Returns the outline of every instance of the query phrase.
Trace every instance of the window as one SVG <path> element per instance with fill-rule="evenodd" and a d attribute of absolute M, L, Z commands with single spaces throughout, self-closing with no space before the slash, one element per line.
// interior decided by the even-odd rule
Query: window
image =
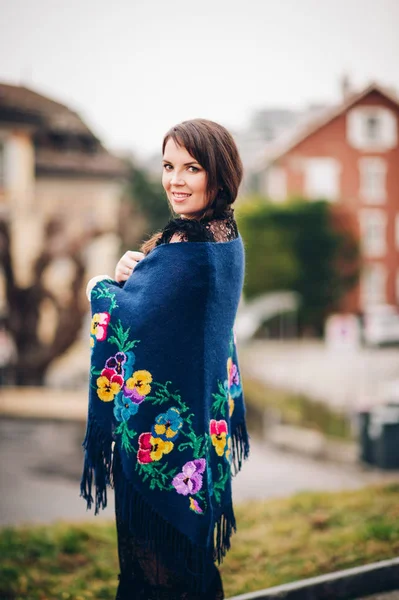
<path fill-rule="evenodd" d="M 378 143 L 381 138 L 382 133 L 381 128 L 381 120 L 374 114 L 369 115 L 371 116 L 367 116 L 364 122 L 365 130 L 364 134 L 366 139 L 371 142 L 376 142 Z"/>
<path fill-rule="evenodd" d="M 363 271 L 361 281 L 361 295 L 363 307 L 386 303 L 386 285 L 387 275 L 385 266 L 380 264 L 368 264 Z"/>
<path fill-rule="evenodd" d="M 386 251 L 386 229 L 387 221 L 386 212 L 379 210 L 362 210 L 360 217 L 361 239 L 363 252 L 366 257 L 380 257 L 385 255 Z"/>
<path fill-rule="evenodd" d="M 360 196 L 365 202 L 378 204 L 386 201 L 386 178 L 387 166 L 384 159 L 377 157 L 368 157 L 359 159 L 360 189 Z"/>
<path fill-rule="evenodd" d="M 283 167 L 272 166 L 270 169 L 268 176 L 267 192 L 269 197 L 273 200 L 278 201 L 284 201 L 287 197 L 287 190 L 286 173 Z"/>
<path fill-rule="evenodd" d="M 394 113 L 390 110 L 384 107 L 378 106 L 363 106 L 361 107 L 356 107 L 349 111 L 347 115 L 347 135 L 348 143 L 357 149 L 382 151 L 391 149 L 397 147 L 397 119 Z"/>
<path fill-rule="evenodd" d="M 324 199 L 333 201 L 339 198 L 340 192 L 340 163 L 336 160 L 332 158 L 312 158 L 305 161 L 305 194 L 311 199 Z"/>

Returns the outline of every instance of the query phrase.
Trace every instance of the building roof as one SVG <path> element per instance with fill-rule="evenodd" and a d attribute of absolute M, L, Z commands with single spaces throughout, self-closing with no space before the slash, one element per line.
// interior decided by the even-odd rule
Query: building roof
<path fill-rule="evenodd" d="M 39 148 L 36 152 L 36 175 L 54 174 L 77 175 L 109 177 L 122 177 L 127 175 L 128 169 L 127 163 L 103 149 L 92 154 L 79 151 L 71 151 L 65 152 L 57 150 L 44 148 Z"/>
<path fill-rule="evenodd" d="M 78 114 L 64 105 L 23 86 L 0 83 L 0 124 L 19 124 L 32 126 L 35 137 L 35 148 L 36 174 L 41 175 L 50 173 L 57 174 L 67 174 L 101 176 L 124 176 L 127 172 L 126 162 L 112 154 L 103 147 L 100 141 L 84 122 Z"/>
<path fill-rule="evenodd" d="M 43 126 L 53 131 L 62 131 L 74 134 L 85 134 L 91 137 L 95 137 L 91 131 L 82 120 L 77 113 L 71 110 L 64 105 L 23 86 L 17 86 L 9 84 L 0 83 L 0 107 L 12 110 L 22 115 L 25 114 L 38 116 Z"/>
<path fill-rule="evenodd" d="M 359 92 L 349 94 L 340 104 L 321 111 L 314 117 L 307 118 L 285 134 L 281 136 L 274 142 L 267 147 L 263 157 L 269 163 L 274 162 L 289 151 L 293 149 L 303 141 L 336 118 L 343 114 L 362 99 L 373 92 L 379 93 L 387 98 L 392 102 L 399 106 L 399 98 L 392 92 L 375 83 L 372 83 Z"/>

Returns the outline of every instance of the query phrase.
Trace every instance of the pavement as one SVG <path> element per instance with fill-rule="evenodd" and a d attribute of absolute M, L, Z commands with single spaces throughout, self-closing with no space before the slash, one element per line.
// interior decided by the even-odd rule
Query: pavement
<path fill-rule="evenodd" d="M 85 421 L 29 419 L 13 418 L 3 416 L 0 420 L 0 486 L 2 491 L 0 502 L 0 525 L 11 525 L 25 523 L 48 523 L 58 520 L 90 520 L 94 518 L 92 511 L 87 511 L 84 500 L 79 497 L 79 487 L 83 457 L 81 443 L 84 437 Z M 316 460 L 312 458 L 279 450 L 256 438 L 251 438 L 251 452 L 249 460 L 245 462 L 241 471 L 233 480 L 233 494 L 235 502 L 289 496 L 296 492 L 308 490 L 329 491 L 360 488 L 370 484 L 391 481 L 399 481 L 399 472 L 385 472 L 356 465 Z M 96 518 L 113 519 L 113 493 L 109 493 L 109 507 Z"/>
<path fill-rule="evenodd" d="M 239 358 L 241 369 L 245 374 L 259 379 L 267 384 L 296 393 L 301 393 L 311 398 L 322 402 L 337 410 L 348 412 L 354 411 L 359 407 L 369 407 L 378 402 L 388 383 L 392 381 L 399 381 L 399 349 L 395 347 L 373 348 L 348 348 L 334 349 L 326 345 L 324 341 L 307 339 L 294 341 L 274 340 L 254 340 L 247 344 L 239 345 Z"/>

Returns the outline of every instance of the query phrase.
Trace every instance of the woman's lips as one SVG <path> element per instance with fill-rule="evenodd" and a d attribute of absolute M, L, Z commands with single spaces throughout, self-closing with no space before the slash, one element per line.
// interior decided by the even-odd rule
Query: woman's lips
<path fill-rule="evenodd" d="M 172 192 L 172 197 L 175 202 L 182 202 L 186 199 L 190 197 L 192 195 L 189 193 L 182 193 Z"/>

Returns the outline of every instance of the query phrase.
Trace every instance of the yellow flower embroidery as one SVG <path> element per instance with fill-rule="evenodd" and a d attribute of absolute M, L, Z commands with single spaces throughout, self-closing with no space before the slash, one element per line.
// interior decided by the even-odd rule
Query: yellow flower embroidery
<path fill-rule="evenodd" d="M 227 371 L 228 377 L 229 377 L 233 364 L 232 358 L 230 356 L 227 361 Z"/>
<path fill-rule="evenodd" d="M 223 456 L 226 444 L 226 439 L 228 432 L 227 424 L 225 420 L 221 420 L 217 421 L 213 419 L 210 422 L 210 434 L 212 442 L 218 456 Z"/>
<path fill-rule="evenodd" d="M 155 438 L 151 436 L 150 441 L 152 448 L 150 454 L 152 461 L 158 461 L 162 458 L 163 454 L 167 454 L 171 452 L 174 446 L 173 442 L 165 441 L 160 438 Z"/>
<path fill-rule="evenodd" d="M 175 438 L 178 432 L 173 430 L 168 426 L 165 424 L 155 424 L 154 426 L 154 430 L 157 435 L 163 435 L 167 437 L 165 438 L 173 439 Z"/>
<path fill-rule="evenodd" d="M 231 417 L 233 413 L 235 405 L 235 403 L 230 394 L 229 396 L 229 401 L 228 399 L 229 405 L 229 416 Z"/>
<path fill-rule="evenodd" d="M 218 455 L 219 456 L 223 456 L 225 447 L 226 445 L 226 433 L 222 432 L 224 433 L 222 433 L 218 435 L 213 435 L 211 436 L 212 442 Z"/>
<path fill-rule="evenodd" d="M 111 382 L 106 376 L 102 376 L 97 379 L 97 387 L 98 385 L 97 393 L 100 399 L 105 402 L 109 402 L 113 400 L 116 395 L 118 394 L 121 389 L 121 386 L 119 382 Z"/>
<path fill-rule="evenodd" d="M 134 389 L 142 396 L 148 395 L 151 390 L 151 386 L 149 385 L 152 381 L 152 375 L 148 371 L 144 370 L 140 370 L 133 373 L 132 377 L 126 381 L 126 387 L 129 389 Z"/>
<path fill-rule="evenodd" d="M 227 440 L 227 446 L 225 454 L 225 456 L 228 462 L 231 463 L 232 457 L 231 453 L 232 447 L 232 443 L 230 435 Z"/>

